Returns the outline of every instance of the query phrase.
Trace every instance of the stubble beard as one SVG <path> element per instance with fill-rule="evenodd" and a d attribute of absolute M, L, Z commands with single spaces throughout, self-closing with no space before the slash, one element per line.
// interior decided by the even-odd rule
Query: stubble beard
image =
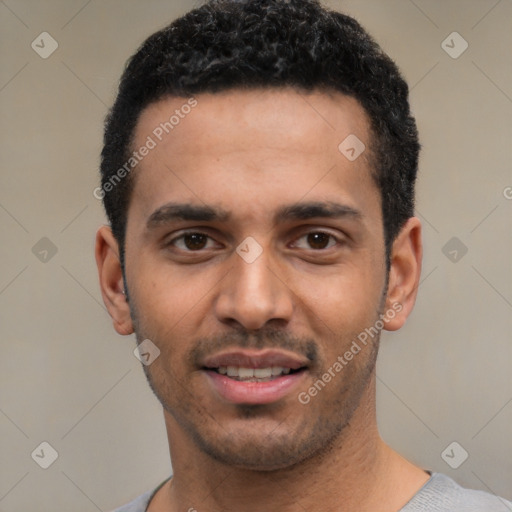
<path fill-rule="evenodd" d="M 142 366 L 151 389 L 165 410 L 193 441 L 200 450 L 214 460 L 229 467 L 258 471 L 272 471 L 288 469 L 315 459 L 322 460 L 334 447 L 342 445 L 350 423 L 358 407 L 363 406 L 362 399 L 364 395 L 371 396 L 372 391 L 368 389 L 373 380 L 380 339 L 380 333 L 362 350 L 369 350 L 363 365 L 359 366 L 352 361 L 327 385 L 338 384 L 338 392 L 324 403 L 316 416 L 297 400 L 296 410 L 291 412 L 280 424 L 267 428 L 265 433 L 258 425 L 249 429 L 258 435 L 246 435 L 243 429 L 231 430 L 210 415 L 207 410 L 198 405 L 186 386 L 164 370 L 155 378 L 152 366 Z M 275 404 L 265 405 L 235 405 L 237 421 L 258 422 Z M 138 344 L 145 339 L 134 303 L 130 301 L 131 314 Z M 302 421 L 287 430 L 286 421 L 297 409 L 302 416 Z M 376 316 L 376 319 L 383 312 L 387 287 L 387 278 Z M 323 364 L 322 369 L 311 375 L 314 381 L 321 377 L 330 365 Z M 338 346 L 348 347 L 356 336 L 349 336 L 347 344 L 343 343 Z M 313 400 L 322 400 L 323 390 Z M 182 396 L 172 403 L 170 397 Z"/>
<path fill-rule="evenodd" d="M 348 379 L 338 374 L 327 386 L 332 386 L 339 379 L 338 392 L 316 411 L 307 408 L 323 398 L 324 389 L 313 399 L 311 404 L 303 405 L 296 401 L 296 408 L 279 424 L 262 422 L 262 416 L 267 416 L 275 404 L 265 405 L 234 405 L 237 422 L 247 421 L 248 429 L 239 427 L 231 429 L 196 403 L 192 395 L 181 382 L 166 372 L 155 375 L 150 366 L 143 366 L 146 377 L 153 392 L 165 410 L 191 439 L 201 451 L 216 461 L 227 466 L 259 471 L 271 471 L 294 467 L 316 458 L 323 459 L 335 445 L 339 446 L 350 424 L 351 420 L 371 382 L 375 367 L 380 335 L 364 349 L 370 351 L 363 367 L 356 367 L 352 361 L 341 371 L 351 373 Z M 302 416 L 302 420 L 289 425 L 286 420 L 297 413 Z M 314 383 L 325 372 L 324 368 L 312 375 Z M 137 339 L 139 343 L 146 337 L 137 333 Z M 179 397 L 173 402 L 170 397 Z"/>

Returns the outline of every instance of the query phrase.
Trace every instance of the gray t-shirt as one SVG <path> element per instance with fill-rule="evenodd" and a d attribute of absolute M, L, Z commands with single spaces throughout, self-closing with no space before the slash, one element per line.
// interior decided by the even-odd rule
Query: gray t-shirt
<path fill-rule="evenodd" d="M 433 473 L 431 477 L 406 505 L 399 512 L 512 512 L 512 502 L 503 499 L 482 491 L 472 490 L 463 488 L 450 478 L 443 474 Z M 152 497 L 157 490 L 147 492 L 123 507 L 117 509 L 112 512 L 145 512 Z"/>

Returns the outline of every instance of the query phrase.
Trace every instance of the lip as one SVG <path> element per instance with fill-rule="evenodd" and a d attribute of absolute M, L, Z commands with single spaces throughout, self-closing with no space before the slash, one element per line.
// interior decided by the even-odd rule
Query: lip
<path fill-rule="evenodd" d="M 283 350 L 269 349 L 261 351 L 247 350 L 231 350 L 218 353 L 204 359 L 202 366 L 206 368 L 218 368 L 222 366 L 234 366 L 258 369 L 278 366 L 295 370 L 308 366 L 309 360 L 305 358 L 301 358 L 296 354 Z"/>
<path fill-rule="evenodd" d="M 293 388 L 297 387 L 299 383 L 305 376 L 307 372 L 304 370 L 296 373 L 280 376 L 272 380 L 263 382 L 258 382 L 238 381 L 220 374 L 213 370 L 209 370 L 205 369 L 204 372 L 211 386 L 215 392 L 228 402 L 236 404 L 248 404 L 253 405 L 274 403 L 284 398 L 292 392 Z"/>
<path fill-rule="evenodd" d="M 305 377 L 309 363 L 308 359 L 284 350 L 269 349 L 260 351 L 236 349 L 238 350 L 227 350 L 205 358 L 202 369 L 213 391 L 226 401 L 235 404 L 268 404 L 276 402 L 284 398 L 293 391 Z M 302 370 L 289 374 L 283 374 L 269 381 L 257 382 L 239 381 L 212 370 L 221 366 L 234 366 L 258 369 L 272 367 L 281 367 L 293 370 Z"/>

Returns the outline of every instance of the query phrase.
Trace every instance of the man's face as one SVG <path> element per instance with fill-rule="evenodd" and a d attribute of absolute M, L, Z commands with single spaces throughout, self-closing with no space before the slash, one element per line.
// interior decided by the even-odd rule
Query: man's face
<path fill-rule="evenodd" d="M 303 95 L 291 90 L 255 90 L 196 96 L 197 105 L 159 141 L 154 131 L 188 100 L 170 97 L 146 108 L 138 122 L 133 148 L 141 148 L 151 137 L 157 144 L 135 169 L 136 177 L 128 215 L 126 243 L 126 279 L 137 340 L 149 339 L 160 349 L 160 356 L 144 370 L 172 425 L 186 432 L 205 453 L 227 464 L 248 468 L 271 469 L 286 467 L 320 452 L 340 434 L 359 405 L 369 397 L 368 387 L 374 368 L 378 336 L 358 353 L 306 405 L 297 400 L 300 392 L 307 391 L 349 348 L 360 332 L 374 325 L 385 307 L 386 268 L 380 194 L 370 175 L 368 157 L 370 142 L 367 118 L 357 102 L 340 94 L 319 93 Z M 366 146 L 366 151 L 352 162 L 337 147 L 348 135 L 356 135 Z"/>

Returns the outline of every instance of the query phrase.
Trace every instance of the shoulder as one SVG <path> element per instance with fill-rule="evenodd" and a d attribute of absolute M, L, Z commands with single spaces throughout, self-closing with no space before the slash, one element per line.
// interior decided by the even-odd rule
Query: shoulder
<path fill-rule="evenodd" d="M 121 507 L 114 510 L 113 512 L 145 512 L 150 500 L 152 495 L 153 495 L 153 491 L 148 491 L 134 500 L 127 504 Z"/>
<path fill-rule="evenodd" d="M 425 484 L 400 512 L 450 512 L 454 511 L 461 512 L 512 512 L 512 503 L 508 501 L 483 491 L 472 490 L 463 488 L 453 480 L 447 476 L 439 473 L 433 473 L 431 477 Z"/>
<path fill-rule="evenodd" d="M 134 500 L 127 504 L 114 510 L 113 512 L 145 512 L 150 502 L 153 497 L 160 489 L 164 485 L 172 478 L 172 474 L 170 477 L 165 480 L 155 489 L 147 492 L 141 495 Z"/>

